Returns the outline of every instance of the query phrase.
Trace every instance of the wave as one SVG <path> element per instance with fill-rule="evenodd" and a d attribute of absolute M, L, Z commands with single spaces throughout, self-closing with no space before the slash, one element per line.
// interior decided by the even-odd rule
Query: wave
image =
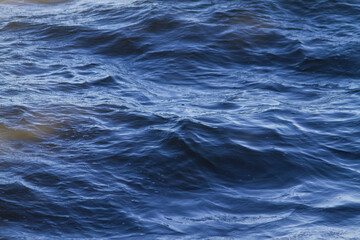
<path fill-rule="evenodd" d="M 355 235 L 354 222 L 358 222 L 359 200 L 359 129 L 360 121 L 358 107 L 359 98 L 357 25 L 359 6 L 352 1 L 332 2 L 320 0 L 312 1 L 211 1 L 101 1 L 74 0 L 70 1 L 2 1 L 0 11 L 0 157 L 0 236 L 7 238 L 128 238 L 181 238 L 185 239 L 222 238 L 346 238 Z"/>

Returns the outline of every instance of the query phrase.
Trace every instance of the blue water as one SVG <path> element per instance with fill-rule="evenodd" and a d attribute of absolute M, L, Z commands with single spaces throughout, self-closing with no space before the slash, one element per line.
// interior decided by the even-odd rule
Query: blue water
<path fill-rule="evenodd" d="M 242 0 L 232 1 L 188 0 L 184 1 L 112 0 L 32 1 L 4 0 L 0 5 L 0 239 L 360 239 L 360 3 L 356 0 L 331 1 L 327 0 Z"/>

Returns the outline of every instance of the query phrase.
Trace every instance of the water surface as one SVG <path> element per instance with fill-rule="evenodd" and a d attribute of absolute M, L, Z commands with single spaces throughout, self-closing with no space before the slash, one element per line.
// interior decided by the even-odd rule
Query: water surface
<path fill-rule="evenodd" d="M 358 223 L 360 219 L 360 54 L 359 32 L 360 4 L 356 1 L 297 0 L 177 1 L 3 0 L 0 4 L 0 235 L 6 239 L 233 239 L 359 239 Z"/>

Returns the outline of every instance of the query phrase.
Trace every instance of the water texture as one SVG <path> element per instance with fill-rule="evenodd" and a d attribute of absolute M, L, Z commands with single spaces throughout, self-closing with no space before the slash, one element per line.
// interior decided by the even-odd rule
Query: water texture
<path fill-rule="evenodd" d="M 326 0 L 241 0 L 225 1 L 211 0 L 160 1 L 22 0 L 3 0 L 0 4 L 0 239 L 360 239 L 360 45 L 360 2 L 353 0 L 334 1 Z"/>

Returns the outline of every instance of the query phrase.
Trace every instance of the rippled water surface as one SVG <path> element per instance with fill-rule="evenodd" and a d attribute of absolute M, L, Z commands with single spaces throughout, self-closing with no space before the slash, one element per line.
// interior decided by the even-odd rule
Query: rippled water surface
<path fill-rule="evenodd" d="M 2 0 L 0 6 L 0 236 L 4 239 L 273 239 L 360 239 L 360 53 L 360 2 L 353 0 L 334 1 L 326 0 L 248 0 L 226 1 L 210 0 L 165 1 L 17 0 Z"/>

